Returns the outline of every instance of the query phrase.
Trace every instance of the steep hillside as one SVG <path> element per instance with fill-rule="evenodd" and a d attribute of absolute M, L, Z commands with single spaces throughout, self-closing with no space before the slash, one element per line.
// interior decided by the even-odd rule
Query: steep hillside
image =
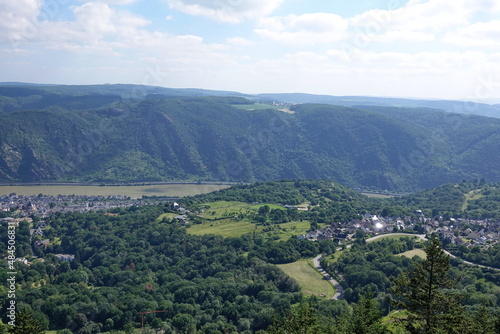
<path fill-rule="evenodd" d="M 128 99 L 112 92 L 112 84 L 110 89 L 98 93 L 66 94 L 53 88 L 50 94 L 41 92 L 39 98 L 29 103 L 13 87 L 8 96 L 8 87 L 0 87 L 4 100 L 14 99 L 20 103 L 15 109 L 0 115 L 0 180 L 30 182 L 43 180 L 100 182 L 119 181 L 200 180 L 250 181 L 295 178 L 328 178 L 352 187 L 406 191 L 431 187 L 445 183 L 483 177 L 490 181 L 500 181 L 500 152 L 497 148 L 500 134 L 500 120 L 476 116 L 452 114 L 434 110 L 377 107 L 360 109 L 327 105 L 307 104 L 291 106 L 291 114 L 271 107 L 267 109 L 239 109 L 234 106 L 253 103 L 241 97 L 189 97 L 177 98 L 151 93 L 140 99 Z M 32 92 L 24 92 L 34 100 Z"/>

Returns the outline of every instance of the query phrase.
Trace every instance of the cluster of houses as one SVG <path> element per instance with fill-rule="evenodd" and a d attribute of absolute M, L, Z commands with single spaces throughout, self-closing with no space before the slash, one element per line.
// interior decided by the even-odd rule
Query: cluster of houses
<path fill-rule="evenodd" d="M 493 219 L 472 219 L 452 218 L 446 219 L 441 216 L 430 218 L 424 217 L 421 211 L 416 211 L 416 217 L 381 217 L 376 215 L 366 214 L 347 223 L 333 223 L 324 229 L 312 230 L 297 237 L 300 239 L 307 239 L 312 241 L 321 240 L 333 240 L 339 244 L 343 244 L 352 239 L 357 230 L 361 230 L 366 234 L 375 234 L 397 232 L 417 232 L 423 234 L 430 234 L 437 233 L 443 240 L 448 239 L 448 242 L 455 245 L 464 245 L 469 248 L 476 246 L 485 247 L 490 247 L 500 241 L 500 221 Z"/>
<path fill-rule="evenodd" d="M 44 231 L 48 226 L 44 219 L 56 212 L 85 212 L 103 210 L 117 208 L 127 208 L 131 206 L 139 206 L 163 203 L 172 199 L 134 199 L 124 196 L 96 196 L 76 195 L 42 196 L 44 195 L 32 196 L 28 196 L 12 194 L 0 196 L 0 211 L 9 212 L 13 212 L 15 217 L 0 218 L 0 224 L 13 224 L 17 225 L 23 221 L 27 221 L 30 225 L 30 235 L 32 239 L 35 237 L 34 247 L 40 247 L 45 248 L 50 245 L 50 239 L 43 239 Z M 74 260 L 74 255 L 68 254 L 53 254 L 58 260 L 70 262 Z M 25 258 L 16 258 L 15 261 L 28 265 L 32 264 Z M 37 218 L 34 223 L 33 218 Z"/>
<path fill-rule="evenodd" d="M 292 103 L 288 103 L 280 102 L 273 101 L 271 104 L 276 107 L 289 107 L 294 105 Z"/>
<path fill-rule="evenodd" d="M 34 216 L 42 219 L 47 217 L 56 212 L 86 212 L 110 209 L 119 207 L 124 208 L 132 206 L 140 206 L 145 205 L 156 204 L 167 200 L 155 199 L 155 200 L 139 198 L 140 199 L 133 199 L 129 197 L 117 195 L 115 196 L 97 196 L 75 195 L 41 196 L 43 195 L 33 196 L 28 196 L 12 194 L 0 196 L 0 211 L 8 212 L 9 211 L 15 211 L 18 216 L 23 217 Z"/>
<path fill-rule="evenodd" d="M 47 223 L 44 221 L 39 221 L 34 223 L 32 218 L 28 217 L 17 218 L 9 217 L 0 218 L 0 224 L 5 224 L 19 226 L 19 223 L 25 221 L 29 223 L 32 228 L 30 228 L 30 237 L 33 238 L 33 236 L 43 236 L 43 230 L 48 227 Z M 70 262 L 74 260 L 74 255 L 66 254 L 53 254 L 58 260 Z M 37 247 L 47 247 L 51 242 L 47 239 L 45 240 L 41 240 L 35 241 L 34 246 Z M 20 258 L 17 258 L 13 261 L 22 263 L 26 265 L 31 265 L 31 263 L 24 257 Z M 42 261 L 44 259 L 38 259 Z"/>

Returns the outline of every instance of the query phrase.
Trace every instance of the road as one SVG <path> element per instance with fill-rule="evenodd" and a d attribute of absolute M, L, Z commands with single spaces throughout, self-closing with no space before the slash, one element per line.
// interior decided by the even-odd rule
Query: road
<path fill-rule="evenodd" d="M 322 268 L 320 264 L 320 260 L 322 255 L 320 254 L 313 259 L 313 263 L 315 268 L 332 284 L 336 291 L 333 297 L 331 298 L 334 299 L 339 300 L 343 298 L 343 289 L 339 282 L 337 281 Z"/>
<path fill-rule="evenodd" d="M 388 236 L 398 236 L 396 235 L 405 236 L 417 236 L 421 239 L 423 240 L 427 240 L 426 236 L 425 234 L 421 234 L 417 235 L 417 234 L 395 233 L 390 233 L 392 234 L 388 234 L 378 235 L 374 237 L 367 239 L 366 238 L 366 242 L 374 241 L 380 238 L 382 238 Z M 443 252 L 453 258 L 457 259 L 466 264 L 492 270 L 499 271 L 500 271 L 500 269 L 492 267 L 482 265 L 470 262 L 462 259 L 454 255 L 447 251 L 447 250 L 443 249 Z"/>
<path fill-rule="evenodd" d="M 366 242 L 369 242 L 374 241 L 381 238 L 392 236 L 416 236 L 422 240 L 427 240 L 425 234 L 419 234 L 401 233 L 391 233 L 389 234 L 383 234 L 379 235 L 366 239 Z"/>
<path fill-rule="evenodd" d="M 330 275 L 321 267 L 320 262 L 322 255 L 320 254 L 313 259 L 313 263 L 315 268 L 333 285 L 336 291 L 332 299 L 338 300 L 343 298 L 343 289 L 341 285 Z M 392 233 L 386 234 L 379 235 L 366 239 L 366 242 L 370 242 L 378 240 L 378 239 L 390 236 L 415 236 L 422 240 L 427 240 L 426 235 L 424 234 L 418 234 L 396 233 Z M 500 269 L 496 268 L 473 263 L 462 259 L 458 257 L 443 249 L 444 252 L 451 257 L 459 260 L 466 264 L 496 271 L 500 271 Z M 350 248 L 352 246 L 348 244 L 346 248 Z"/>

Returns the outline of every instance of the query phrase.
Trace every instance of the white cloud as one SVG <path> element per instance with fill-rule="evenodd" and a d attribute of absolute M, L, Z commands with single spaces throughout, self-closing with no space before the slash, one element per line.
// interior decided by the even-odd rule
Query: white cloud
<path fill-rule="evenodd" d="M 22 0 L 16 1 L 4 0 L 0 0 L 0 41 L 8 41 L 14 44 L 18 44 L 18 40 L 34 38 L 37 34 L 39 29 L 39 25 L 37 20 L 37 16 L 40 10 L 42 3 L 40 0 Z"/>
<path fill-rule="evenodd" d="M 459 26 L 467 23 L 470 12 L 463 3 L 470 0 L 456 0 L 452 1 L 446 0 L 410 0 L 405 6 L 395 9 L 376 9 L 367 11 L 348 20 L 351 26 L 367 33 L 372 33 L 372 29 L 381 31 L 391 30 L 439 32 L 451 27 Z"/>
<path fill-rule="evenodd" d="M 487 22 L 479 22 L 460 29 L 446 35 L 442 40 L 446 42 L 466 47 L 475 46 L 482 46 L 494 48 L 498 48 L 500 25 L 500 19 Z"/>
<path fill-rule="evenodd" d="M 79 1 L 86 2 L 95 2 L 112 5 L 127 5 L 139 1 L 137 0 L 81 0 Z"/>
<path fill-rule="evenodd" d="M 125 5 L 135 0 L 107 0 L 81 1 L 72 8 L 73 20 L 53 21 L 50 17 L 42 19 L 44 8 L 41 0 L 0 0 L 0 61 L 3 66 L 0 75 L 8 80 L 41 81 L 53 80 L 66 83 L 128 82 L 177 87 L 196 87 L 233 90 L 247 92 L 296 91 L 342 95 L 381 95 L 447 98 L 457 98 L 475 94 L 475 86 L 487 69 L 498 68 L 500 53 L 493 53 L 497 47 L 496 35 L 500 28 L 500 20 L 486 21 L 500 11 L 500 0 L 411 0 L 401 7 L 371 10 L 348 19 L 332 13 L 299 13 L 283 16 L 267 16 L 285 0 L 164 0 L 173 8 L 189 14 L 207 17 L 222 22 L 236 23 L 246 19 L 255 19 L 254 36 L 247 31 L 249 24 L 238 26 L 234 35 L 229 31 L 218 32 L 208 39 L 220 38 L 223 44 L 209 43 L 202 37 L 195 35 L 201 25 L 189 27 L 190 34 L 176 35 L 161 29 L 183 29 L 182 15 L 174 18 L 175 13 L 164 13 L 162 17 L 173 22 L 153 22 L 117 5 Z M 42 59 L 29 66 L 23 63 L 34 58 Z M 33 72 L 44 80 L 29 79 Z M 451 43 L 453 51 L 444 51 Z M 476 22 L 479 16 L 486 22 Z"/>
<path fill-rule="evenodd" d="M 500 2 L 496 0 L 466 0 L 465 4 L 467 8 L 471 11 L 476 12 L 484 12 L 493 13 L 500 12 Z"/>
<path fill-rule="evenodd" d="M 218 0 L 214 1 L 210 0 L 165 0 L 171 8 L 195 16 L 203 16 L 220 22 L 233 23 L 238 23 L 246 19 L 259 18 L 269 14 L 281 5 L 284 0 Z"/>
<path fill-rule="evenodd" d="M 394 9 L 378 9 L 370 10 L 350 18 L 345 18 L 332 13 L 314 13 L 298 15 L 290 15 L 283 17 L 268 17 L 261 19 L 255 32 L 264 38 L 289 45 L 302 46 L 308 46 L 322 44 L 326 42 L 335 42 L 342 41 L 346 43 L 355 43 L 358 38 L 363 40 L 361 44 L 365 46 L 367 42 L 387 43 L 402 42 L 427 42 L 436 40 L 436 35 L 448 29 L 460 27 L 468 23 L 468 17 L 472 15 L 472 9 L 466 7 L 466 2 L 472 0 L 456 0 L 452 2 L 448 0 L 410 0 L 405 6 Z"/>
<path fill-rule="evenodd" d="M 259 70 L 258 74 L 261 92 L 279 90 L 284 91 L 307 92 L 340 95 L 368 95 L 445 98 L 463 98 L 474 93 L 474 83 L 486 66 L 493 64 L 496 60 L 481 52 L 422 52 L 415 54 L 400 52 L 364 52 L 354 55 L 335 49 L 325 53 L 305 52 L 289 53 L 282 57 L 260 61 L 255 67 Z"/>
<path fill-rule="evenodd" d="M 54 50 L 59 49 L 74 52 L 85 52 L 115 55 L 119 54 L 119 49 L 126 46 L 125 42 L 135 38 L 143 32 L 140 28 L 147 26 L 150 22 L 127 11 L 114 9 L 107 4 L 99 2 L 88 2 L 72 9 L 76 20 L 72 21 L 45 22 L 41 25 L 39 33 L 35 41 L 42 44 L 46 48 Z"/>
<path fill-rule="evenodd" d="M 1 0 L 0 5 L 5 11 L 0 12 L 4 19 L 0 24 L 2 36 L 13 36 L 16 40 L 16 45 L 11 45 L 12 50 L 26 49 L 36 45 L 37 48 L 54 51 L 60 50 L 75 53 L 91 55 L 95 54 L 109 56 L 133 57 L 148 54 L 161 60 L 165 59 L 174 63 L 186 63 L 189 58 L 199 62 L 205 57 L 211 60 L 223 59 L 222 51 L 229 47 L 218 44 L 206 44 L 202 37 L 191 35 L 176 35 L 147 29 L 151 25 L 150 21 L 129 11 L 113 7 L 106 3 L 100 1 L 86 2 L 72 8 L 74 17 L 73 21 L 38 21 L 36 17 L 40 10 L 40 4 L 33 0 L 23 0 L 22 8 L 15 17 L 9 20 L 8 12 L 15 12 L 13 2 Z M 36 32 L 30 35 L 18 35 L 23 28 L 24 20 L 36 27 Z M 233 43 L 244 43 L 243 39 L 232 39 Z M 19 20 L 21 13 L 25 19 Z"/>
<path fill-rule="evenodd" d="M 388 31 L 380 35 L 375 34 L 371 34 L 367 35 L 368 39 L 373 42 L 391 43 L 398 42 L 427 42 L 435 40 L 435 36 L 430 33 L 419 32 L 409 31 Z"/>
<path fill-rule="evenodd" d="M 495 31 L 499 31 L 498 21 L 492 21 L 488 23 L 474 23 L 474 19 L 480 14 L 500 12 L 500 1 L 490 0 L 410 0 L 403 7 L 369 10 L 350 18 L 344 18 L 332 13 L 315 13 L 277 17 L 267 17 L 260 20 L 255 31 L 260 37 L 289 46 L 302 47 L 319 46 L 327 43 L 338 42 L 352 49 L 371 49 L 372 45 L 388 44 L 401 43 L 417 43 L 440 42 L 444 36 L 446 42 L 464 46 L 468 45 L 487 46 L 494 46 Z"/>
<path fill-rule="evenodd" d="M 312 13 L 314 14 L 290 15 L 286 17 L 268 17 L 259 21 L 259 28 L 255 29 L 255 32 L 262 37 L 285 44 L 301 46 L 310 45 L 321 43 L 334 42 L 339 41 L 346 37 L 347 23 L 341 16 L 330 13 Z"/>
<path fill-rule="evenodd" d="M 236 36 L 238 37 L 233 37 L 226 39 L 226 43 L 233 46 L 252 46 L 256 44 L 252 41 L 241 37 Z"/>

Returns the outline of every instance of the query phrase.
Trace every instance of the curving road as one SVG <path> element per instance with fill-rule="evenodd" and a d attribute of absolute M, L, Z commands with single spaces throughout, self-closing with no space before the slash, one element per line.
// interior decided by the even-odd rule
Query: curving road
<path fill-rule="evenodd" d="M 373 241 L 386 236 L 392 236 L 396 235 L 407 236 L 417 236 L 421 239 L 423 240 L 427 240 L 426 235 L 424 234 L 418 234 L 394 233 L 390 233 L 392 234 L 388 234 L 378 235 L 374 237 L 365 240 L 368 242 Z M 461 259 L 461 258 L 454 255 L 447 251 L 447 250 L 443 249 L 443 252 L 449 256 L 453 258 L 457 259 L 464 263 L 469 265 L 497 271 L 500 271 L 500 269 L 474 263 Z"/>
<path fill-rule="evenodd" d="M 426 235 L 424 234 L 419 234 L 401 233 L 390 233 L 388 234 L 382 234 L 366 239 L 366 242 L 369 242 L 374 241 L 378 239 L 390 236 L 416 236 L 423 240 L 427 240 Z"/>
<path fill-rule="evenodd" d="M 337 281 L 322 268 L 320 264 L 320 260 L 322 256 L 321 254 L 320 254 L 313 259 L 313 263 L 315 268 L 332 284 L 335 289 L 335 293 L 333 297 L 330 299 L 334 299 L 338 300 L 343 298 L 343 289 L 339 282 Z"/>
<path fill-rule="evenodd" d="M 313 263 L 315 268 L 332 284 L 336 291 L 332 299 L 339 300 L 343 298 L 343 289 L 341 285 L 330 275 L 321 267 L 320 262 L 322 255 L 320 254 L 313 259 Z M 426 235 L 424 234 L 419 234 L 397 233 L 392 233 L 388 234 L 383 234 L 379 235 L 366 239 L 366 242 L 371 242 L 376 240 L 382 238 L 390 236 L 416 236 L 422 240 L 427 240 Z M 473 263 L 462 259 L 458 257 L 443 249 L 444 252 L 451 257 L 459 260 L 466 264 L 479 267 L 493 270 L 500 271 L 500 269 L 496 268 Z M 348 244 L 346 248 L 350 248 L 352 246 Z"/>

